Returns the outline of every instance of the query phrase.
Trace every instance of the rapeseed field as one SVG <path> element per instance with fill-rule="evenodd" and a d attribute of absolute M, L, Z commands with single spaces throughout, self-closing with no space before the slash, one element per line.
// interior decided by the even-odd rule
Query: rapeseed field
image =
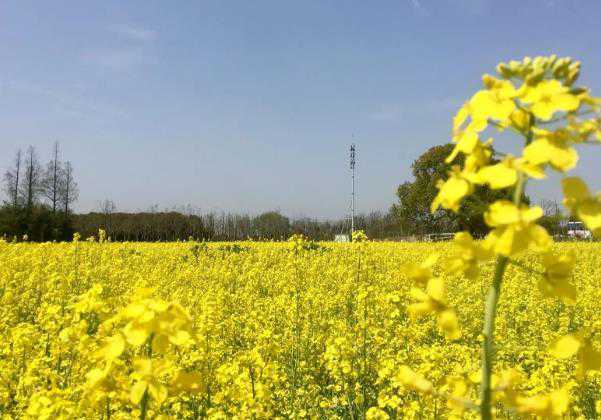
<path fill-rule="evenodd" d="M 451 243 L 395 243 L 311 244 L 306 242 L 213 244 L 189 243 L 153 244 L 95 242 L 61 244 L 0 243 L 0 408 L 5 418 L 129 418 L 143 414 L 148 418 L 263 418 L 280 417 L 317 418 L 444 418 L 450 416 L 476 417 L 461 401 L 478 399 L 482 320 L 485 296 L 494 268 L 493 262 L 482 265 L 479 281 L 445 273 L 455 251 Z M 573 284 L 578 293 L 574 304 L 546 297 L 540 282 L 541 263 L 527 253 L 518 259 L 520 266 L 508 266 L 496 326 L 498 383 L 520 378 L 510 389 L 525 398 L 564 389 L 570 402 L 566 413 L 573 418 L 595 418 L 601 382 L 598 372 L 578 373 L 578 357 L 560 359 L 549 349 L 554 340 L 584 329 L 599 330 L 601 250 L 596 243 L 563 243 L 554 246 L 558 254 L 576 253 Z M 428 267 L 447 282 L 446 301 L 456 311 L 460 333 L 448 340 L 435 317 L 410 318 L 415 278 Z M 498 400 L 498 417 L 516 417 L 516 410 Z"/>

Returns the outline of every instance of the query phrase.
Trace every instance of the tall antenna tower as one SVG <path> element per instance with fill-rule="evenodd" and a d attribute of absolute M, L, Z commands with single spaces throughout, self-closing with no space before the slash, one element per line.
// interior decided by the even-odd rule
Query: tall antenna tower
<path fill-rule="evenodd" d="M 355 229 L 355 175 L 356 153 L 356 148 L 354 142 L 350 147 L 350 165 L 352 180 L 351 206 L 351 241 L 352 239 L 352 235 Z"/>

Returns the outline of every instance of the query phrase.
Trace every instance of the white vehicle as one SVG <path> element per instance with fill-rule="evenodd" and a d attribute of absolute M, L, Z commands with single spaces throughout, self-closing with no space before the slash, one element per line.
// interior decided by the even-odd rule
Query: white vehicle
<path fill-rule="evenodd" d="M 576 221 L 571 221 L 567 223 L 567 234 L 569 238 L 576 239 L 591 239 L 592 235 L 591 231 L 587 229 L 582 222 Z"/>
<path fill-rule="evenodd" d="M 349 242 L 350 242 L 349 237 L 349 235 L 343 234 L 336 234 L 334 240 L 336 242 L 344 243 Z"/>

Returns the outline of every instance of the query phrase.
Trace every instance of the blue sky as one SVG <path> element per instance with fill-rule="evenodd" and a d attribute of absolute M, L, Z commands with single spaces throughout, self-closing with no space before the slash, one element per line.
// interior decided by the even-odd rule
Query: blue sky
<path fill-rule="evenodd" d="M 346 150 L 353 137 L 358 147 L 358 210 L 386 209 L 393 202 L 396 185 L 410 178 L 410 163 L 429 146 L 448 142 L 451 118 L 458 106 L 480 86 L 480 74 L 493 71 L 497 61 L 542 54 L 569 55 L 583 60 L 583 83 L 601 96 L 601 2 L 597 0 L 405 0 L 368 2 L 347 0 L 261 1 L 47 1 L 3 0 L 0 7 L 0 169 L 3 173 L 17 148 L 33 144 L 46 159 L 55 140 L 61 142 L 64 158 L 73 161 L 81 192 L 77 210 L 93 210 L 103 198 L 111 198 L 122 211 L 190 204 L 209 212 L 223 210 L 257 212 L 276 208 L 291 216 L 342 217 L 348 211 L 349 176 Z M 601 155 L 601 147 L 582 154 L 579 172 L 596 187 L 601 187 L 601 176 L 596 163 Z M 534 197 L 560 198 L 557 186 L 547 185 L 530 190 Z"/>

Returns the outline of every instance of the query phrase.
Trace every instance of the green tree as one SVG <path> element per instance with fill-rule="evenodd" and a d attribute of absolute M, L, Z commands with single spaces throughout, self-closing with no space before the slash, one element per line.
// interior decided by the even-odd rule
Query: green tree
<path fill-rule="evenodd" d="M 392 210 L 398 219 L 403 234 L 421 234 L 447 232 L 453 232 L 461 230 L 468 230 L 474 236 L 483 236 L 488 230 L 482 215 L 488 204 L 498 199 L 505 198 L 510 199 L 510 190 L 495 190 L 482 186 L 477 186 L 474 193 L 464 201 L 458 213 L 441 209 L 431 214 L 430 206 L 438 190 L 436 186 L 439 180 L 444 180 L 453 165 L 463 165 L 462 157 L 458 157 L 455 161 L 449 164 L 444 161 L 453 149 L 454 145 L 449 143 L 432 147 L 413 162 L 412 167 L 413 181 L 400 184 L 397 190 L 398 203 L 394 205 Z"/>
<path fill-rule="evenodd" d="M 253 221 L 253 226 L 258 238 L 265 239 L 271 239 L 282 240 L 287 238 L 290 233 L 290 222 L 288 218 L 276 211 L 271 211 L 260 214 Z"/>

